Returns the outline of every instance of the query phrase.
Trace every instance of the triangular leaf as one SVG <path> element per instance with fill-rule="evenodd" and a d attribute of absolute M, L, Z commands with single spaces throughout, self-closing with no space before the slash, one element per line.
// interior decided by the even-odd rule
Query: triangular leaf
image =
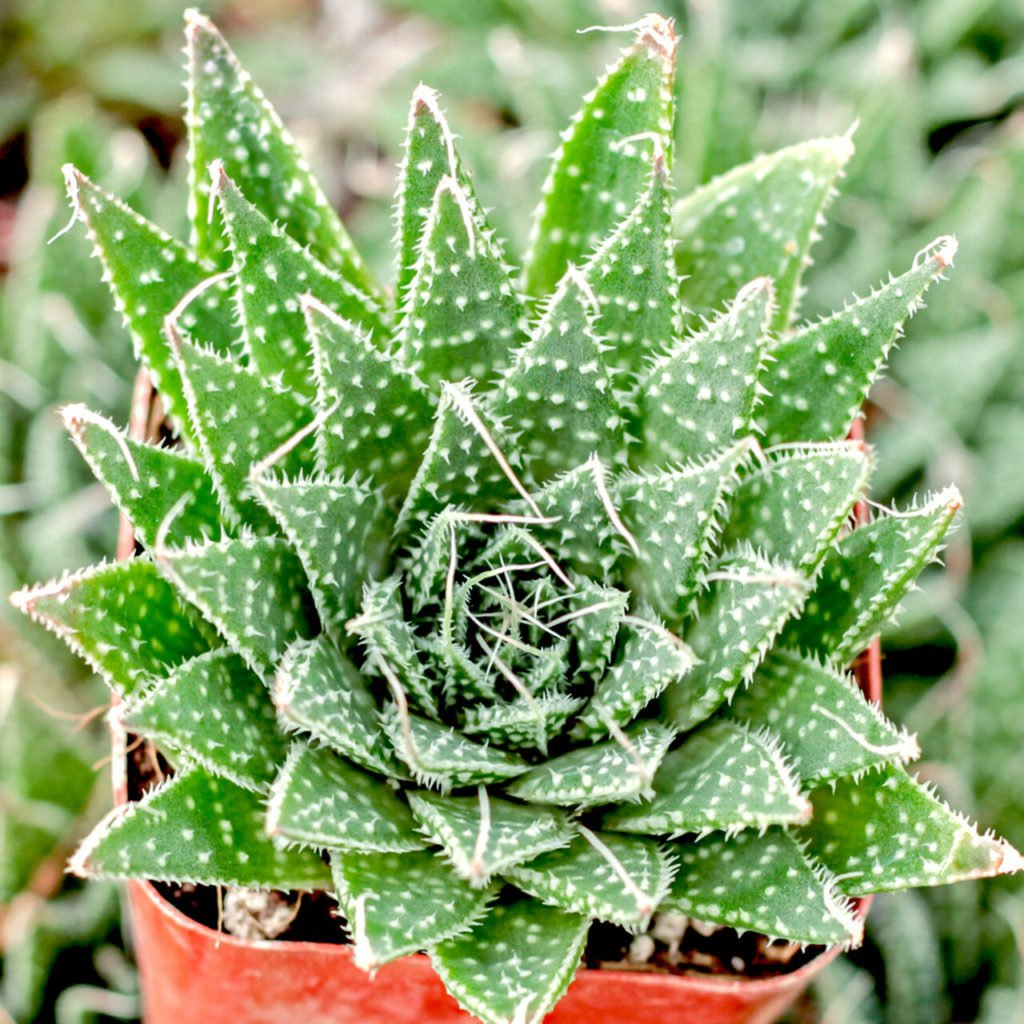
<path fill-rule="evenodd" d="M 676 843 L 669 849 L 678 859 L 678 871 L 660 910 L 743 931 L 749 930 L 803 944 L 846 945 L 859 943 L 864 926 L 845 897 L 838 891 L 835 878 L 808 854 L 787 829 L 772 827 L 761 833 L 750 830 L 732 836 L 710 835 L 695 843 Z"/>
<path fill-rule="evenodd" d="M 525 279 L 527 294 L 539 298 L 551 293 L 569 265 L 580 263 L 634 206 L 650 173 L 653 152 L 667 155 L 672 148 L 673 86 L 676 40 L 670 21 L 652 14 L 641 22 L 634 44 L 585 98 L 583 106 L 573 119 L 554 157 L 535 217 Z"/>
<path fill-rule="evenodd" d="M 492 889 L 471 887 L 433 851 L 413 851 L 402 853 L 358 853 L 340 850 L 331 852 L 331 865 L 338 899 L 352 933 L 355 963 L 368 972 L 397 958 L 427 949 L 439 942 L 465 932 L 479 920 L 494 893 Z"/>
<path fill-rule="evenodd" d="M 791 651 L 775 649 L 759 668 L 750 687 L 740 692 L 725 713 L 730 718 L 757 728 L 770 728 L 781 740 L 795 772 L 807 786 L 815 786 L 886 764 L 899 764 L 919 756 L 917 738 L 893 725 L 862 693 L 855 681 L 824 664 Z"/>
<path fill-rule="evenodd" d="M 292 439 L 312 418 L 311 410 L 303 407 L 292 393 L 283 391 L 261 379 L 254 371 L 172 334 L 172 338 L 182 376 L 191 422 L 226 518 L 233 523 L 243 521 L 256 529 L 273 528 L 273 518 L 253 497 L 250 476 L 254 465 L 273 455 L 279 447 Z M 308 443 L 295 445 L 274 462 L 278 471 L 294 477 L 313 466 L 312 445 Z"/>
<path fill-rule="evenodd" d="M 306 336 L 306 325 L 299 299 L 303 294 L 312 294 L 336 313 L 370 331 L 383 331 L 384 322 L 379 305 L 347 280 L 324 265 L 249 202 L 225 172 L 220 159 L 211 168 L 213 187 L 224 222 L 233 260 L 236 299 L 244 346 L 252 367 L 264 378 L 299 396 L 310 400 L 314 395 L 313 359 Z"/>
<path fill-rule="evenodd" d="M 815 589 L 809 597 L 801 617 L 792 621 L 783 634 L 782 644 L 814 652 L 841 664 L 850 662 L 888 622 L 922 570 L 935 559 L 962 503 L 956 487 L 938 493 L 920 507 L 907 512 L 883 515 L 868 525 L 857 528 L 825 557 Z"/>
<path fill-rule="evenodd" d="M 161 526 L 166 526 L 162 541 L 172 544 L 219 538 L 223 531 L 218 503 L 204 466 L 177 449 L 153 446 L 131 439 L 105 418 L 81 405 L 70 405 L 63 408 L 61 414 L 70 435 L 96 477 L 105 487 L 117 508 L 131 521 L 136 539 L 147 549 L 154 549 Z"/>
<path fill-rule="evenodd" d="M 132 335 L 136 357 L 148 371 L 177 433 L 188 443 L 194 444 L 179 370 L 163 335 L 164 320 L 189 292 L 210 277 L 211 271 L 193 256 L 185 246 L 111 196 L 69 165 L 64 170 L 70 197 L 95 246 L 116 305 Z M 231 310 L 230 292 L 226 281 L 208 287 L 199 301 L 192 302 L 179 316 L 180 327 L 219 351 L 231 351 L 238 333 Z"/>
<path fill-rule="evenodd" d="M 354 665 L 322 634 L 312 641 L 298 640 L 288 648 L 274 676 L 273 698 L 280 720 L 285 728 L 310 734 L 313 738 L 369 770 L 392 776 L 403 775 L 395 761 L 389 744 L 381 729 L 377 704 L 365 679 Z"/>
<path fill-rule="evenodd" d="M 295 742 L 272 788 L 266 814 L 266 831 L 282 840 L 320 848 L 338 848 L 358 851 L 399 852 L 422 849 L 425 844 L 416 833 L 416 822 L 404 800 L 378 777 L 358 768 L 324 748 L 314 748 L 303 742 Z"/>
<path fill-rule="evenodd" d="M 613 802 L 628 801 L 651 792 L 651 782 L 676 733 L 658 722 L 640 723 L 628 732 L 620 732 L 616 739 L 578 748 L 538 764 L 505 788 L 509 795 L 532 802 L 579 808 L 585 808 Z"/>
<path fill-rule="evenodd" d="M 383 581 L 374 581 L 365 585 L 360 615 L 346 623 L 346 630 L 360 639 L 367 653 L 363 671 L 383 677 L 394 688 L 397 684 L 418 710 L 432 718 L 437 718 L 437 699 L 423 661 L 420 646 L 410 624 L 405 620 L 399 577 L 392 577 Z"/>
<path fill-rule="evenodd" d="M 471 196 L 469 180 L 456 152 L 452 133 L 440 108 L 438 92 L 421 83 L 413 93 L 396 196 L 396 219 L 397 223 L 395 305 L 399 312 L 405 308 L 407 293 L 415 274 L 421 245 L 436 193 L 442 179 L 447 176 L 455 180 Z"/>
<path fill-rule="evenodd" d="M 740 685 L 749 681 L 758 665 L 785 624 L 804 602 L 808 589 L 806 578 L 787 565 L 769 561 L 747 551 L 722 558 L 709 575 L 710 587 L 700 600 L 700 610 L 686 634 L 686 641 L 699 662 L 682 681 L 669 688 L 663 699 L 667 718 L 680 729 L 689 729 L 708 718 L 721 704 L 730 699 Z"/>
<path fill-rule="evenodd" d="M 373 292 L 370 277 L 338 217 L 277 114 L 208 18 L 193 10 L 186 14 L 186 47 L 189 81 L 186 117 L 191 194 L 190 201 L 194 244 L 202 256 L 218 256 L 226 245 L 219 216 L 211 216 L 210 185 L 207 169 L 214 160 L 222 160 L 226 171 L 267 218 L 283 223 L 289 234 L 362 291 Z"/>
<path fill-rule="evenodd" d="M 590 285 L 601 310 L 600 331 L 608 347 L 605 357 L 609 365 L 636 375 L 654 353 L 662 350 L 679 331 L 678 310 L 679 279 L 675 269 L 670 179 L 664 155 L 656 152 L 649 186 L 628 215 L 594 253 L 582 269 L 582 274 Z"/>
<path fill-rule="evenodd" d="M 438 944 L 430 953 L 433 964 L 449 992 L 470 1012 L 486 1024 L 540 1024 L 564 993 L 573 979 L 581 958 L 590 923 L 588 918 L 547 906 L 535 900 L 526 898 L 493 906 L 482 921 L 465 934 Z"/>
<path fill-rule="evenodd" d="M 1021 855 L 1005 841 L 990 834 L 980 835 L 965 818 L 952 810 L 927 787 L 896 766 L 870 773 L 858 781 L 841 780 L 834 789 L 819 789 L 813 794 L 814 816 L 803 832 L 815 854 L 839 877 L 841 889 L 849 896 L 935 885 L 1020 871 L 1024 866 Z"/>
<path fill-rule="evenodd" d="M 568 600 L 570 608 L 568 626 L 569 633 L 575 643 L 576 665 L 573 681 L 581 683 L 602 678 L 614 651 L 623 617 L 629 605 L 630 597 L 628 592 L 612 587 L 602 586 L 584 578 Z"/>
<path fill-rule="evenodd" d="M 717 831 L 733 831 L 806 821 L 812 811 L 774 740 L 731 723 L 718 721 L 689 736 L 681 747 L 667 754 L 654 780 L 654 798 L 606 812 L 602 827 L 631 833 L 676 835 Z"/>
<path fill-rule="evenodd" d="M 552 551 L 557 552 L 560 564 L 579 573 L 581 577 L 603 580 L 609 579 L 613 569 L 628 552 L 623 527 L 608 496 L 609 473 L 600 459 L 594 455 L 578 466 L 556 476 L 535 492 L 535 504 L 548 520 L 531 526 L 530 532 Z"/>
<path fill-rule="evenodd" d="M 596 317 L 601 313 L 591 288 L 574 269 L 563 278 L 527 344 L 516 352 L 512 366 L 499 381 L 491 406 L 515 426 L 534 481 L 544 482 L 559 472 L 573 468 L 595 454 L 614 462 L 624 461 L 624 420 L 615 396 L 612 375 L 604 360 L 604 346 L 595 332 Z"/>
<path fill-rule="evenodd" d="M 510 750 L 531 749 L 546 750 L 547 741 L 562 731 L 566 722 L 583 707 L 585 700 L 556 693 L 535 695 L 530 701 L 520 698 L 506 703 L 490 704 L 473 704 L 465 709 L 461 727 L 467 735 L 485 738 L 496 745 Z"/>
<path fill-rule="evenodd" d="M 608 832 L 596 833 L 581 827 L 580 833 L 568 847 L 546 853 L 528 863 L 505 870 L 506 878 L 524 891 L 550 905 L 629 928 L 643 928 L 667 894 L 675 866 L 662 845 L 651 839 L 626 836 Z"/>
<path fill-rule="evenodd" d="M 498 782 L 521 775 L 529 766 L 518 757 L 471 741 L 452 728 L 414 715 L 403 719 L 393 712 L 393 707 L 384 713 L 384 725 L 396 753 L 409 768 L 419 783 L 447 793 L 451 788 Z"/>
<path fill-rule="evenodd" d="M 379 493 L 357 483 L 338 478 L 286 480 L 264 478 L 254 485 L 261 500 L 275 518 L 303 565 L 322 625 L 336 634 L 359 607 L 363 584 L 382 569 L 392 517 L 385 508 Z"/>
<path fill-rule="evenodd" d="M 20 590 L 11 597 L 12 604 L 59 637 L 94 670 L 99 673 L 114 692 L 123 698 L 138 692 L 151 679 L 164 676 L 169 669 L 205 652 L 218 642 L 213 632 L 188 605 L 182 602 L 174 588 L 162 578 L 149 559 L 138 558 L 94 566 L 51 582 Z"/>
<path fill-rule="evenodd" d="M 678 270 L 683 277 L 682 300 L 696 315 L 707 315 L 723 307 L 744 283 L 758 277 L 769 277 L 774 281 L 777 304 L 771 325 L 775 334 L 788 326 L 800 294 L 800 282 L 823 210 L 833 192 L 835 182 L 854 151 L 848 136 L 805 142 L 756 159 L 712 180 L 680 201 L 675 208 L 676 257 Z"/>
<path fill-rule="evenodd" d="M 273 708 L 262 680 L 234 653 L 222 647 L 183 664 L 136 699 L 128 702 L 118 712 L 127 728 L 157 742 L 166 744 L 209 772 L 252 791 L 266 791 L 287 751 L 287 741 L 277 726 Z"/>
<path fill-rule="evenodd" d="M 408 797 L 412 811 L 431 840 L 442 847 L 459 874 L 475 886 L 483 886 L 493 877 L 512 865 L 522 863 L 545 851 L 568 845 L 573 833 L 568 820 L 562 812 L 533 805 L 528 806 L 488 795 L 483 786 L 477 796 L 441 796 L 427 791 L 409 792 Z"/>
<path fill-rule="evenodd" d="M 397 535 L 412 535 L 435 514 L 449 505 L 456 505 L 466 511 L 491 512 L 525 494 L 508 459 L 514 457 L 514 446 L 508 443 L 504 424 L 482 409 L 467 384 L 445 384 L 429 444 L 402 506 L 396 530 Z"/>
<path fill-rule="evenodd" d="M 652 701 L 658 697 L 673 683 L 685 685 L 681 682 L 694 665 L 695 659 L 690 648 L 656 621 L 631 618 L 622 628 L 625 639 L 613 664 L 598 684 L 591 699 L 574 728 L 573 736 L 577 738 L 594 738 L 607 736 L 613 727 L 625 727 Z"/>
<path fill-rule="evenodd" d="M 189 602 L 197 607 L 203 615 L 260 676 L 267 680 L 288 646 L 297 637 L 309 637 L 313 631 L 303 570 L 292 550 L 280 539 L 245 536 L 237 539 L 154 552 L 161 570 Z"/>
<path fill-rule="evenodd" d="M 313 851 L 282 848 L 273 843 L 264 830 L 264 797 L 196 768 L 176 773 L 169 781 L 147 792 L 140 801 L 126 803 L 114 809 L 88 836 L 71 860 L 70 871 L 89 878 L 138 878 L 179 883 L 239 886 L 262 889 L 319 891 L 330 886 L 328 866 Z"/>
<path fill-rule="evenodd" d="M 758 278 L 743 288 L 728 308 L 695 333 L 666 348 L 646 368 L 635 389 L 643 412 L 638 428 L 644 449 L 633 459 L 640 466 L 658 466 L 705 457 L 751 432 L 759 394 L 759 382 L 765 366 L 769 322 L 772 314 L 774 292 L 769 278 Z"/>
<path fill-rule="evenodd" d="M 747 475 L 730 500 L 729 516 L 722 537 L 722 547 L 728 547 L 745 541 L 769 558 L 782 558 L 799 570 L 810 573 L 817 567 L 865 489 L 872 465 L 871 451 L 860 442 L 839 442 L 832 444 L 800 446 L 771 454 L 762 465 Z"/>
<path fill-rule="evenodd" d="M 647 603 L 672 627 L 678 627 L 693 601 L 699 573 L 710 556 L 712 542 L 716 539 L 727 496 L 739 483 L 739 471 L 749 462 L 754 446 L 742 440 L 735 446 L 719 453 L 713 459 L 698 461 L 679 468 L 640 474 L 627 472 L 614 481 L 610 494 L 631 536 L 635 559 L 630 574 L 634 594 Z"/>
<path fill-rule="evenodd" d="M 872 384 L 883 369 L 892 346 L 901 335 L 904 322 L 922 305 L 921 296 L 952 262 L 956 249 L 956 240 L 944 236 L 922 250 L 911 270 L 848 307 L 787 337 L 774 346 L 763 383 L 769 394 L 756 417 L 769 445 L 800 441 L 829 441 L 844 438 L 859 413 Z"/>
<path fill-rule="evenodd" d="M 317 301 L 308 296 L 302 299 L 313 349 L 316 384 L 316 406 L 323 423 L 316 433 L 317 460 L 322 472 L 368 475 L 392 500 L 404 496 L 429 440 L 433 416 L 431 397 L 425 387 L 392 356 L 376 348 L 370 336 L 356 326 L 341 319 Z"/>
<path fill-rule="evenodd" d="M 472 197 L 452 177 L 444 177 L 438 187 L 423 232 L 416 269 L 403 312 L 399 343 L 404 364 L 435 389 L 444 381 L 458 381 L 470 376 L 486 386 L 510 364 L 511 354 L 526 341 L 526 309 L 512 282 L 511 268 L 506 265 L 488 227 L 479 223 Z"/>

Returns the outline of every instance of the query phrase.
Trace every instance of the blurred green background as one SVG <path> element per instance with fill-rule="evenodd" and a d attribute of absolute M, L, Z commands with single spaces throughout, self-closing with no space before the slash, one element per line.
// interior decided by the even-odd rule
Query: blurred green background
<path fill-rule="evenodd" d="M 961 244 L 956 273 L 912 325 L 869 409 L 869 435 L 881 452 L 873 497 L 881 502 L 955 479 L 967 495 L 967 519 L 947 555 L 947 569 L 927 578 L 886 640 L 886 703 L 895 716 L 919 732 L 930 759 L 920 769 L 957 806 L 1024 846 L 1024 137 L 1024 3 L 1013 0 L 662 0 L 681 33 L 676 181 L 684 190 L 762 151 L 856 124 L 857 153 L 815 252 L 802 311 L 814 316 L 871 287 L 938 233 L 956 233 Z M 77 400 L 126 421 L 134 369 L 131 349 L 79 231 L 45 244 L 68 221 L 59 167 L 68 160 L 173 232 L 183 235 L 181 17 L 186 4 L 167 0 L 8 0 L 0 6 L 0 590 L 112 554 L 118 524 L 64 437 L 53 409 Z M 441 90 L 481 195 L 515 252 L 524 244 L 534 199 L 557 134 L 621 39 L 576 28 L 631 21 L 649 7 L 635 0 L 229 0 L 205 4 L 292 128 L 370 260 L 387 279 L 390 199 L 409 93 L 420 79 Z M 64 857 L 109 800 L 102 715 L 104 692 L 57 646 L 1 603 L 0 617 L 0 1022 L 135 1020 L 137 982 L 120 926 L 118 892 L 102 885 L 80 886 L 62 875 Z M 864 949 L 832 968 L 791 1017 L 800 1024 L 1009 1024 L 1024 1020 L 1024 883 L 1019 878 L 876 900 Z"/>

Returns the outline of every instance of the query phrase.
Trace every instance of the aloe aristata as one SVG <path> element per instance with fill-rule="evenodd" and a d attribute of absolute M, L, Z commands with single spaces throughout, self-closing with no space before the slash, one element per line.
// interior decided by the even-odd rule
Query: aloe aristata
<path fill-rule="evenodd" d="M 124 726 L 157 742 L 176 772 L 137 803 L 115 810 L 83 844 L 72 864 L 82 875 L 335 892 L 363 968 L 425 949 L 454 997 L 487 1024 L 540 1021 L 570 984 L 594 920 L 642 931 L 659 910 L 806 944 L 851 945 L 861 937 L 850 896 L 989 875 L 1017 867 L 1020 858 L 1000 839 L 979 833 L 906 770 L 918 744 L 863 697 L 846 670 L 939 551 L 961 503 L 952 487 L 851 530 L 851 511 L 871 478 L 872 451 L 846 437 L 903 324 L 954 258 L 953 239 L 937 239 L 900 275 L 820 323 L 799 324 L 794 307 L 816 226 L 852 146 L 844 135 L 768 155 L 677 201 L 671 186 L 675 39 L 670 22 L 651 16 L 584 102 L 553 159 L 522 276 L 512 268 L 458 155 L 437 94 L 422 85 L 414 94 L 397 198 L 396 283 L 391 294 L 375 284 L 280 121 L 208 20 L 188 18 L 192 240 L 174 241 L 68 167 L 68 189 L 177 439 L 171 448 L 142 443 L 80 406 L 63 410 L 70 436 L 133 527 L 144 552 L 17 593 L 14 603 L 64 637 L 112 686 Z"/>

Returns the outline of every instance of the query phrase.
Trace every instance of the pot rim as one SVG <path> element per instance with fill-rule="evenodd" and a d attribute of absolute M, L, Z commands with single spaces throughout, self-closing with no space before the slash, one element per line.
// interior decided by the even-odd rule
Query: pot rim
<path fill-rule="evenodd" d="M 730 976 L 705 975 L 695 972 L 674 973 L 665 971 L 599 969 L 581 966 L 576 973 L 577 980 L 585 974 L 589 986 L 633 984 L 643 987 L 672 985 L 694 992 L 727 991 L 741 988 L 755 995 L 803 987 L 842 952 L 842 946 L 831 946 L 795 970 L 763 978 L 747 978 L 742 975 Z M 135 895 L 148 901 L 177 929 L 190 934 L 214 949 L 224 946 L 270 955 L 278 953 L 294 956 L 313 953 L 320 958 L 352 959 L 352 944 L 304 941 L 250 940 L 217 931 L 188 916 L 161 895 L 151 882 L 134 879 L 129 882 Z M 390 966 L 397 967 L 412 962 L 424 966 L 431 965 L 426 953 L 415 953 L 391 962 Z M 865 916 L 871 898 L 858 900 L 858 916 Z"/>

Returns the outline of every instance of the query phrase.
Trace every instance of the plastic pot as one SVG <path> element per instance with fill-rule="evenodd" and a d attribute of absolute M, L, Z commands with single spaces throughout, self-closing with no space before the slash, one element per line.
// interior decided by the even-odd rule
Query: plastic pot
<path fill-rule="evenodd" d="M 210 1020 L 244 1024 L 471 1024 L 476 1019 L 462 1011 L 444 988 L 425 955 L 409 956 L 380 968 L 373 978 L 355 966 L 350 946 L 338 944 L 241 940 L 214 930 L 185 916 L 146 882 L 130 882 L 129 893 L 132 932 L 140 973 L 145 1024 L 207 1024 Z M 632 971 L 581 969 L 567 992 L 546 1020 L 547 1024 L 694 1024 L 771 1024 L 839 953 L 833 948 L 792 973 L 756 980 Z M 853 666 L 868 697 L 878 702 L 881 695 L 881 667 L 877 640 Z M 125 734 L 114 725 L 113 754 L 115 799 L 120 803 L 127 799 Z M 135 436 L 145 436 L 152 394 L 148 381 L 141 374 L 133 404 L 132 427 Z M 128 557 L 135 546 L 130 527 L 123 523 L 118 556 Z M 865 916 L 870 900 L 860 900 L 859 913 Z M 866 518 L 866 507 L 860 507 L 857 518 Z"/>
<path fill-rule="evenodd" d="M 355 966 L 349 946 L 308 943 L 243 941 L 216 932 L 184 916 L 146 883 L 129 883 L 132 924 L 141 976 L 145 1024 L 205 1024 L 214 1019 L 238 1024 L 471 1024 L 475 1019 L 464 1013 L 448 995 L 425 955 L 410 956 L 382 967 L 373 979 Z M 618 971 L 581 970 L 566 995 L 546 1019 L 549 1024 L 628 1024 L 632 1022 L 723 1024 L 770 1024 L 804 989 L 810 980 L 837 954 L 833 949 L 793 973 L 765 980 L 739 980 Z"/>

